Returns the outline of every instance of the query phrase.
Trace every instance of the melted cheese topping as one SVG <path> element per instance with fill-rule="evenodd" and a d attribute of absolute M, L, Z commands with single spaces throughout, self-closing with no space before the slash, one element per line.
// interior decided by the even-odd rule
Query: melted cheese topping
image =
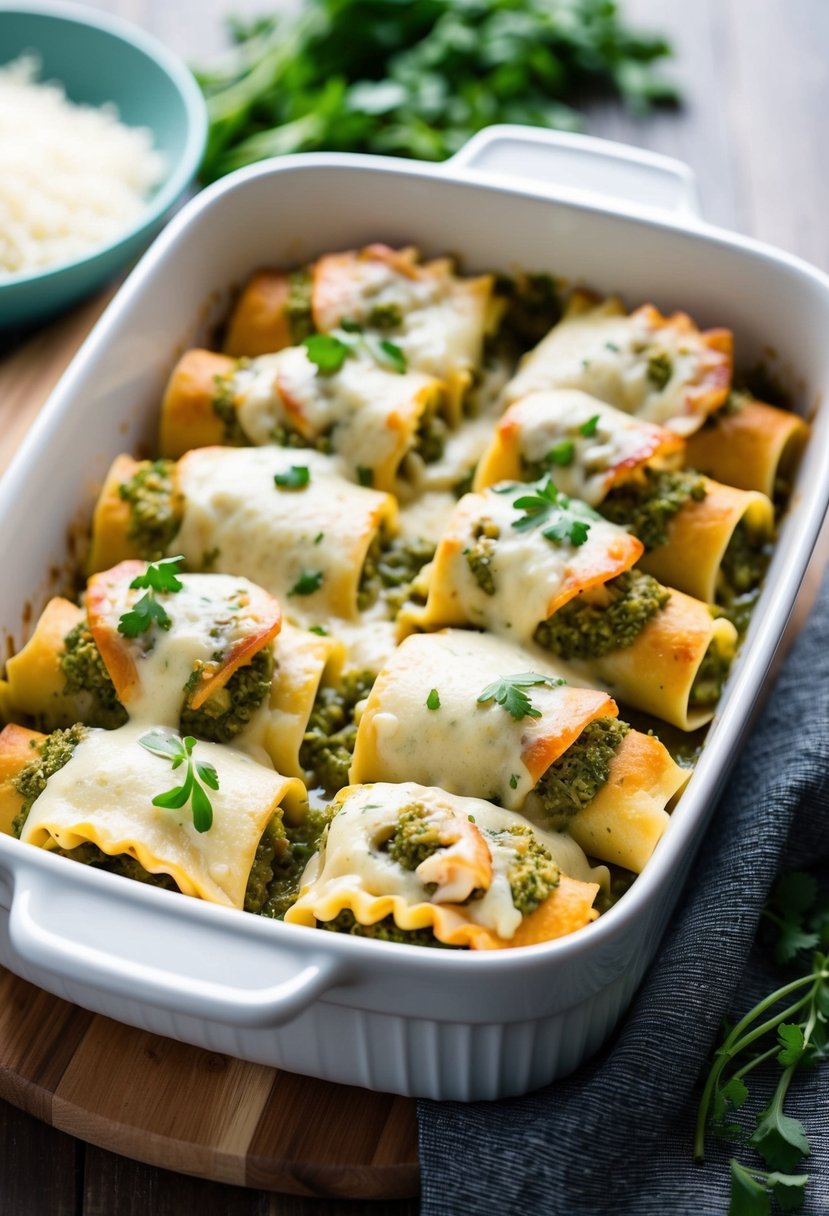
<path fill-rule="evenodd" d="M 371 328 L 373 310 L 392 308 L 400 313 L 400 324 L 380 332 L 404 352 L 408 367 L 456 384 L 455 398 L 456 408 L 481 358 L 493 281 L 491 275 L 469 280 L 456 277 L 447 259 L 419 266 L 412 250 L 395 251 L 376 244 L 358 252 L 329 255 L 320 259 L 314 267 L 313 314 L 316 328 L 327 333 L 346 319 Z"/>
<path fill-rule="evenodd" d="M 724 331 L 700 332 L 682 313 L 666 319 L 647 305 L 627 317 L 617 299 L 587 309 L 578 297 L 573 308 L 539 345 L 526 356 L 506 391 L 507 401 L 515 401 L 535 391 L 556 388 L 577 388 L 622 410 L 685 435 L 697 430 L 709 413 L 724 401 L 731 381 L 730 336 Z"/>
<path fill-rule="evenodd" d="M 477 491 L 502 480 L 524 480 L 523 462 L 548 466 L 559 490 L 594 506 L 600 504 L 615 483 L 641 466 L 681 467 L 684 445 L 679 435 L 616 409 L 581 391 L 564 389 L 533 393 L 512 405 L 502 419 L 478 468 L 474 487 Z M 549 458 L 550 451 L 558 451 L 560 459 L 556 461 Z"/>
<path fill-rule="evenodd" d="M 337 455 L 343 476 L 355 480 L 360 469 L 371 469 L 376 488 L 393 490 L 400 465 L 415 442 L 417 426 L 427 406 L 440 407 L 443 397 L 443 382 L 417 371 L 402 374 L 384 369 L 366 353 L 346 358 L 339 372 L 322 375 L 303 347 L 290 347 L 274 355 L 262 357 L 241 368 L 233 378 L 239 421 L 246 435 L 256 446 L 272 443 L 275 429 L 286 424 L 312 443 L 321 436 L 330 434 L 332 449 Z"/>
<path fill-rule="evenodd" d="M 509 941 L 523 920 L 513 903 L 507 875 L 516 858 L 507 841 L 494 839 L 487 834 L 504 832 L 512 826 L 531 826 L 521 817 L 479 799 L 459 798 L 441 790 L 409 782 L 348 787 L 335 797 L 335 812 L 322 850 L 308 865 L 299 899 L 284 917 L 289 922 L 310 925 L 335 918 L 343 909 L 350 909 L 360 924 L 372 924 L 391 914 L 400 929 L 433 928 L 439 939 L 455 944 L 483 945 L 488 934 Z M 431 894 L 425 884 L 435 879 L 428 862 L 411 872 L 392 859 L 383 846 L 394 831 L 401 813 L 414 805 L 423 807 L 458 840 L 455 869 L 465 869 L 472 877 L 464 883 L 458 880 L 457 897 L 466 898 L 470 882 L 485 894 L 466 903 L 439 900 L 441 888 Z M 570 838 L 531 828 L 540 842 L 547 848 L 560 870 L 582 881 L 606 883 L 606 870 L 592 870 L 580 848 Z M 489 867 L 481 867 L 481 843 L 489 854 Z"/>
<path fill-rule="evenodd" d="M 112 732 L 90 730 L 66 764 L 49 779 L 45 789 L 33 804 L 20 840 L 40 847 L 72 849 L 90 841 L 109 855 L 129 854 L 151 873 L 168 873 L 184 893 L 241 909 L 257 845 L 268 822 L 286 796 L 300 798 L 305 794 L 301 783 L 264 768 L 247 756 L 228 746 L 198 742 L 196 759 L 214 765 L 219 779 L 219 790 L 209 792 L 215 816 L 210 830 L 201 834 L 195 830 L 189 808 L 169 810 L 152 806 L 153 797 L 179 783 L 179 773 L 171 774 L 170 762 L 149 752 L 137 742 L 148 729 L 147 721 L 130 723 Z"/>
<path fill-rule="evenodd" d="M 171 549 L 184 555 L 191 568 L 204 564 L 206 554 L 213 554 L 212 569 L 245 576 L 281 598 L 286 615 L 301 625 L 312 625 L 332 616 L 355 620 L 360 575 L 371 541 L 384 522 L 393 527 L 397 509 L 392 496 L 351 484 L 338 476 L 331 460 L 319 453 L 276 448 L 246 449 L 206 448 L 191 452 L 179 462 L 179 479 L 185 502 L 183 523 Z M 293 464 L 310 470 L 310 483 L 302 490 L 281 490 L 274 485 L 274 474 L 287 473 Z M 296 585 L 309 574 L 318 587 L 300 595 Z"/>
<path fill-rule="evenodd" d="M 577 547 L 566 540 L 554 543 L 543 535 L 546 524 L 524 530 L 512 526 L 524 515 L 513 503 L 523 495 L 522 486 L 503 493 L 492 490 L 466 495 L 457 505 L 430 568 L 428 601 L 423 613 L 411 613 L 411 619 L 424 626 L 472 624 L 523 641 L 531 638 L 538 624 L 581 591 L 612 578 L 632 566 L 642 552 L 642 543 L 623 529 L 610 523 L 579 504 L 572 504 L 577 518 L 590 522 L 586 541 Z M 494 589 L 489 595 L 477 580 L 467 558 L 480 539 L 480 529 L 496 530 L 489 569 Z"/>
<path fill-rule="evenodd" d="M 450 630 L 435 634 L 412 635 L 402 643 L 376 681 L 360 721 L 350 778 L 351 782 L 412 780 L 441 787 L 452 793 L 486 798 L 518 811 L 544 771 L 565 752 L 592 719 L 617 715 L 617 706 L 606 693 L 560 685 L 551 687 L 541 683 L 522 689 L 539 716 L 516 719 L 493 699 L 482 705 L 477 699 L 493 681 L 528 671 L 529 657 L 525 650 L 485 634 Z M 549 658 L 531 670 L 554 680 L 562 678 Z M 432 688 L 438 692 L 440 707 L 431 710 L 427 703 Z"/>

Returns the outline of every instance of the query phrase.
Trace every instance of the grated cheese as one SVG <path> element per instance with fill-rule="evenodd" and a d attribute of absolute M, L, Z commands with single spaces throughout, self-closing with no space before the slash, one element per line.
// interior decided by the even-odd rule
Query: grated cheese
<path fill-rule="evenodd" d="M 32 272 L 77 258 L 117 237 L 141 215 L 148 196 L 164 177 L 164 158 L 154 147 L 150 129 L 128 127 L 119 120 L 115 105 L 92 107 L 69 102 L 60 83 L 39 81 L 40 65 L 36 56 L 29 53 L 0 68 L 0 280 L 9 275 Z"/>

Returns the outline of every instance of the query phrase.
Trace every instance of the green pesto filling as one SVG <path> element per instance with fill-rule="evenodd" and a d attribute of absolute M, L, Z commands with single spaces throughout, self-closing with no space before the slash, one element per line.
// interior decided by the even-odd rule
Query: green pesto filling
<path fill-rule="evenodd" d="M 648 378 L 659 391 L 663 390 L 671 380 L 673 373 L 673 362 L 665 352 L 657 351 L 648 358 L 647 373 Z"/>
<path fill-rule="evenodd" d="M 706 494 L 704 477 L 693 471 L 658 471 L 646 467 L 643 480 L 631 480 L 611 490 L 600 507 L 602 514 L 612 522 L 625 527 L 641 540 L 648 552 L 666 543 L 668 527 L 675 516 L 688 501 L 702 501 Z"/>
<path fill-rule="evenodd" d="M 19 837 L 35 801 L 45 789 L 49 778 L 68 762 L 77 746 L 87 734 L 86 726 L 76 724 L 67 729 L 54 731 L 40 744 L 33 747 L 34 757 L 15 777 L 13 783 L 15 789 L 25 801 L 12 823 L 12 835 Z"/>
<path fill-rule="evenodd" d="M 757 588 L 765 574 L 771 555 L 771 548 L 766 538 L 748 528 L 744 521 L 740 521 L 734 531 L 721 563 L 720 574 L 725 585 L 722 599 L 727 603 L 735 596 L 741 596 Z"/>
<path fill-rule="evenodd" d="M 213 379 L 215 391 L 211 402 L 213 411 L 223 424 L 222 443 L 229 446 L 245 446 L 249 441 L 240 423 L 236 401 L 236 388 L 235 379 L 237 371 L 248 364 L 248 359 L 239 359 L 228 373 L 215 375 Z"/>
<path fill-rule="evenodd" d="M 418 425 L 412 449 L 418 455 L 425 464 L 435 463 L 443 457 L 448 429 L 445 421 L 430 409 L 422 415 Z"/>
<path fill-rule="evenodd" d="M 599 658 L 613 651 L 632 645 L 647 624 L 668 602 L 671 593 L 650 576 L 636 570 L 629 570 L 594 591 L 570 601 L 552 617 L 538 626 L 534 637 L 538 644 L 562 658 L 583 659 Z"/>
<path fill-rule="evenodd" d="M 375 673 L 363 671 L 348 673 L 337 686 L 324 686 L 319 690 L 308 722 L 299 754 L 300 763 L 308 776 L 310 785 L 320 785 L 330 797 L 347 784 L 357 731 L 355 709 L 358 703 L 367 697 L 376 677 Z"/>
<path fill-rule="evenodd" d="M 415 803 L 400 812 L 394 831 L 385 844 L 385 849 L 392 860 L 408 871 L 415 871 L 419 865 L 446 845 L 441 841 L 440 824 L 428 812 L 423 805 Z"/>
<path fill-rule="evenodd" d="M 488 518 L 477 521 L 473 530 L 473 543 L 463 550 L 463 555 L 472 574 L 482 591 L 489 596 L 494 596 L 496 588 L 493 564 L 497 547 L 495 543 L 500 535 L 500 527 Z"/>
<path fill-rule="evenodd" d="M 59 658 L 60 667 L 65 679 L 64 693 L 70 695 L 88 695 L 90 703 L 83 716 L 87 725 L 112 729 L 119 727 L 127 721 L 127 712 L 118 700 L 114 686 L 92 635 L 85 622 L 81 621 L 64 637 L 64 649 Z"/>
<path fill-rule="evenodd" d="M 315 328 L 312 315 L 313 276 L 310 270 L 304 269 L 295 272 L 290 275 L 288 298 L 285 307 L 294 346 L 298 345 L 315 332 Z"/>
<path fill-rule="evenodd" d="M 388 941 L 412 945 L 452 949 L 458 949 L 438 940 L 430 929 L 402 930 L 395 924 L 394 917 L 390 915 L 372 925 L 359 924 L 350 910 L 344 909 L 331 921 L 317 921 L 317 928 L 382 941 Z"/>
<path fill-rule="evenodd" d="M 505 302 L 504 312 L 500 322 L 499 335 L 502 341 L 506 340 L 520 352 L 537 345 L 560 319 L 562 312 L 560 295 L 555 278 L 549 274 L 539 273 L 534 274 L 520 273 L 513 277 L 498 275 L 495 284 L 495 296 Z"/>
<path fill-rule="evenodd" d="M 510 865 L 507 876 L 511 891 L 512 901 L 516 909 L 524 916 L 534 911 L 560 883 L 560 872 L 549 851 L 527 826 L 519 824 L 499 831 L 485 830 L 483 834 L 486 838 L 516 852 L 516 858 Z"/>
<path fill-rule="evenodd" d="M 401 307 L 396 303 L 390 301 L 373 304 L 367 316 L 368 327 L 382 329 L 391 329 L 399 327 L 403 320 L 403 313 Z"/>
<path fill-rule="evenodd" d="M 731 665 L 731 658 L 721 652 L 716 642 L 711 642 L 697 672 L 689 696 L 689 708 L 708 708 L 719 700 L 723 686 Z"/>
<path fill-rule="evenodd" d="M 159 459 L 141 466 L 129 481 L 119 484 L 119 495 L 131 508 L 127 536 L 136 546 L 142 558 L 148 561 L 157 561 L 163 557 L 180 529 L 183 515 L 182 506 L 174 487 L 174 460 Z"/>
<path fill-rule="evenodd" d="M 536 785 L 534 793 L 545 821 L 544 826 L 557 831 L 565 830 L 569 819 L 589 804 L 608 780 L 612 760 L 619 746 L 631 728 L 625 723 L 613 718 L 602 718 L 590 723 L 577 739 L 544 774 Z"/>
<path fill-rule="evenodd" d="M 334 449 L 331 427 L 310 440 L 284 422 L 273 427 L 269 434 L 270 441 L 279 446 L 296 449 L 312 449 L 330 455 Z"/>
<path fill-rule="evenodd" d="M 408 598 L 411 585 L 424 565 L 434 557 L 434 546 L 432 542 L 419 538 L 405 537 L 389 538 L 381 533 L 374 538 L 364 563 L 357 598 L 358 608 L 363 612 L 382 599 L 388 610 L 390 617 L 394 618 Z"/>
<path fill-rule="evenodd" d="M 238 668 L 223 687 L 213 692 L 197 710 L 186 703 L 181 713 L 180 727 L 183 734 L 190 734 L 215 743 L 228 743 L 243 731 L 270 692 L 274 666 L 273 653 L 270 646 L 266 646 L 256 654 L 250 662 Z M 199 682 L 203 664 L 198 664 L 184 688 L 189 694 Z"/>
<path fill-rule="evenodd" d="M 162 873 L 150 873 L 134 858 L 128 854 L 108 855 L 90 841 L 71 849 L 57 848 L 51 851 L 85 865 L 124 877 L 173 891 L 179 891 L 178 887 L 170 875 Z"/>
<path fill-rule="evenodd" d="M 267 890 L 267 897 L 258 911 L 262 916 L 272 919 L 282 919 L 286 911 L 295 903 L 300 891 L 302 876 L 309 860 L 319 848 L 321 839 L 330 819 L 330 810 L 308 809 L 300 824 L 284 824 L 285 845 L 275 850 Z"/>

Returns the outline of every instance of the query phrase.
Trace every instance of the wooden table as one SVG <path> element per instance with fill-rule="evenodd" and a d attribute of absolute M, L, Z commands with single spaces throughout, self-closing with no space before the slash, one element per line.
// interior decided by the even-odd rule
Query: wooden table
<path fill-rule="evenodd" d="M 705 217 L 775 244 L 829 270 L 829 142 L 825 134 L 829 106 L 829 5 L 823 0 L 661 0 L 629 0 L 624 6 L 631 20 L 668 32 L 680 56 L 674 71 L 687 101 L 683 110 L 636 121 L 609 104 L 592 110 L 590 132 L 668 153 L 687 161 L 698 175 Z M 367 1210 L 364 1202 L 306 1200 L 209 1183 L 141 1165 L 72 1139 L 0 1102 L 0 1213 L 5 1216 L 175 1216 L 191 1211 L 208 1216 L 354 1216 Z M 23 404 L 49 390 L 53 372 L 43 375 L 41 354 L 58 350 L 67 362 L 102 305 L 94 300 L 10 353 L 0 365 L 0 466 L 21 437 Z M 221 12 L 260 11 L 268 5 L 249 0 L 96 0 L 93 7 L 114 11 L 143 25 L 188 59 L 210 55 L 221 43 Z M 416 1200 L 371 1205 L 373 1216 L 414 1216 Z"/>

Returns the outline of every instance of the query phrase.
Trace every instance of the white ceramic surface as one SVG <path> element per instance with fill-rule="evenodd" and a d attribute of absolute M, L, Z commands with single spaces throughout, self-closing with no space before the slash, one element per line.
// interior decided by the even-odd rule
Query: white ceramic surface
<path fill-rule="evenodd" d="M 426 254 L 459 253 L 467 270 L 524 268 L 552 273 L 664 308 L 688 310 L 700 324 L 723 324 L 735 329 L 739 361 L 750 365 L 769 344 L 784 353 L 777 373 L 790 376 L 806 412 L 829 390 L 829 279 L 795 259 L 705 225 L 696 213 L 693 180 L 684 165 L 606 143 L 513 128 L 491 128 L 443 167 L 337 154 L 294 157 L 251 167 L 211 187 L 176 216 L 127 281 L 74 361 L 0 485 L 0 521 L 10 577 L 0 585 L 0 628 L 16 647 L 54 585 L 54 571 L 67 568 L 67 520 L 86 528 L 97 488 L 114 454 L 146 445 L 153 434 L 160 392 L 179 353 L 205 335 L 226 304 L 229 290 L 257 266 L 288 264 L 374 240 L 417 244 Z M 134 1025 L 240 1057 L 346 1083 L 436 1098 L 493 1098 L 532 1089 L 574 1069 L 611 1031 L 652 959 L 717 797 L 761 693 L 806 570 L 829 499 L 829 416 L 820 411 L 760 603 L 695 773 L 652 860 L 622 901 L 599 921 L 569 938 L 521 950 L 462 955 L 344 937 L 266 921 L 90 870 L 0 837 L 0 963 L 54 993 Z M 598 197 L 604 182 L 615 194 Z"/>

